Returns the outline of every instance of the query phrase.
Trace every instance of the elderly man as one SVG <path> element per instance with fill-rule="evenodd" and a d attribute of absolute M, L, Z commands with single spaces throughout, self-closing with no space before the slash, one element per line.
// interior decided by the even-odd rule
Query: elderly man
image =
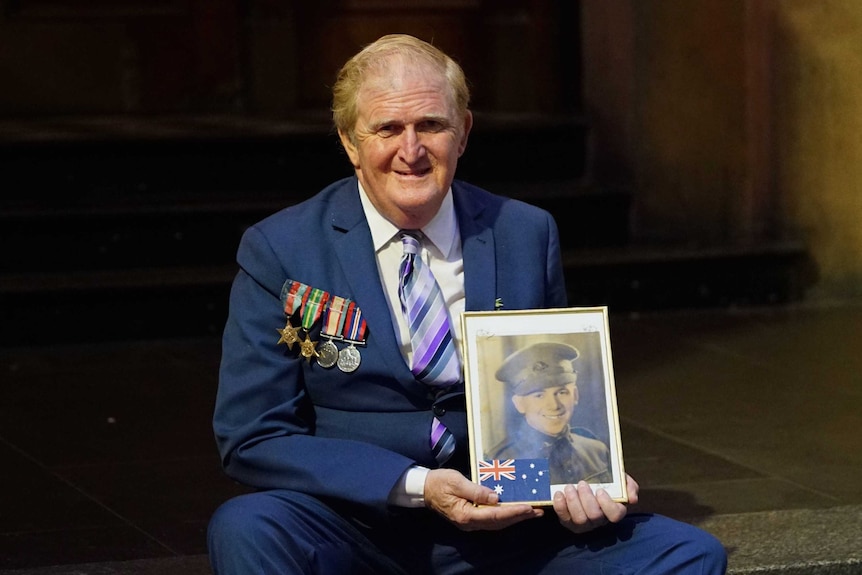
<path fill-rule="evenodd" d="M 466 147 L 473 120 L 464 73 L 453 60 L 429 44 L 409 36 L 393 34 L 368 45 L 344 65 L 333 88 L 334 122 L 356 175 L 334 183 L 306 201 L 279 212 L 246 230 L 238 251 L 239 270 L 232 287 L 214 419 L 216 439 L 227 475 L 256 490 L 225 502 L 212 516 L 207 537 L 215 574 L 467 573 L 499 569 L 519 573 L 721 573 L 726 558 L 717 540 L 690 526 L 658 516 L 627 517 L 625 506 L 583 484 L 558 495 L 551 509 L 499 504 L 495 492 L 468 480 L 466 420 L 456 321 L 462 310 L 492 310 L 499 297 L 513 310 L 566 306 L 557 229 L 549 213 L 454 180 L 457 163 Z M 637 485 L 630 479 L 629 492 L 636 501 Z"/>

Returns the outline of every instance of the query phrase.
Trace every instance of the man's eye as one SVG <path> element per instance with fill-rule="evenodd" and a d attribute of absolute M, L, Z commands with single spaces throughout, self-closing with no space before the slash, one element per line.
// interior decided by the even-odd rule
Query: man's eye
<path fill-rule="evenodd" d="M 403 130 L 403 126 L 396 124 L 387 124 L 379 126 L 376 130 L 376 134 L 381 137 L 385 137 L 394 136 L 400 134 Z"/>
<path fill-rule="evenodd" d="M 435 120 L 428 120 L 423 122 L 419 126 L 419 130 L 425 132 L 429 132 L 434 133 L 442 131 L 445 127 L 443 123 L 439 121 Z"/>

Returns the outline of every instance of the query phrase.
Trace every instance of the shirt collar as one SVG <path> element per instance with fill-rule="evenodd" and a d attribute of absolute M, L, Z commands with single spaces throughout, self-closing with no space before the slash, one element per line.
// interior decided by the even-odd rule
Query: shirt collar
<path fill-rule="evenodd" d="M 448 257 L 455 244 L 455 240 L 458 228 L 455 213 L 451 187 L 450 187 L 437 213 L 427 225 L 421 229 L 426 238 L 441 252 L 444 257 Z M 397 235 L 400 230 L 377 211 L 360 182 L 358 183 L 361 204 L 371 231 L 375 252 L 379 251 L 384 247 Z"/>

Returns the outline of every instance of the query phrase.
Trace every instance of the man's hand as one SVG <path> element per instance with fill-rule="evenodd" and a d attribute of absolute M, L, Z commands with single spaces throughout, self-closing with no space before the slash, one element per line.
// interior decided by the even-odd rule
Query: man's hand
<path fill-rule="evenodd" d="M 585 481 L 580 481 L 577 486 L 567 485 L 562 492 L 556 492 L 554 496 L 553 507 L 562 525 L 574 533 L 584 533 L 608 523 L 616 523 L 622 520 L 628 511 L 625 504 L 614 501 L 604 489 L 600 489 L 594 495 L 591 488 Z M 637 503 L 639 486 L 632 477 L 626 475 L 629 504 Z"/>
<path fill-rule="evenodd" d="M 424 489 L 425 505 L 443 516 L 463 531 L 488 530 L 499 530 L 524 520 L 542 516 L 544 511 L 526 504 L 498 506 L 499 499 L 497 494 L 489 488 L 477 484 L 469 480 L 460 473 L 451 469 L 438 469 L 429 471 L 426 480 Z"/>

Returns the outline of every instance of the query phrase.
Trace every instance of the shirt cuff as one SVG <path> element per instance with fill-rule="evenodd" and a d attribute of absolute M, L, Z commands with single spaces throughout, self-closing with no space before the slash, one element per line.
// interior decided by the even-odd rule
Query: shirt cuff
<path fill-rule="evenodd" d="M 424 507 L 425 503 L 424 496 L 424 488 L 426 479 L 429 469 L 418 465 L 413 465 L 402 475 L 391 491 L 388 500 L 389 504 L 400 507 L 417 508 Z"/>

